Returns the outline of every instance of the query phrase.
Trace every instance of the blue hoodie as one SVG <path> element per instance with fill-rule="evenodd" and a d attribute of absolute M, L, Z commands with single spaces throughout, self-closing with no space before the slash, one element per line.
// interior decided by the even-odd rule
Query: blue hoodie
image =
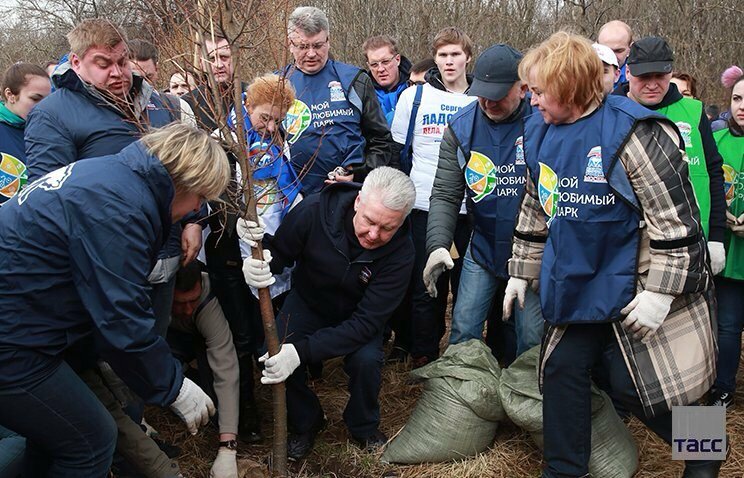
<path fill-rule="evenodd" d="M 170 207 L 174 194 L 174 186 L 165 168 L 138 141 L 114 155 L 72 163 L 29 185 L 0 209 L 0 311 L 0 387 L 18 386 L 45 378 L 59 366 L 67 349 L 84 340 L 92 341 L 96 354 L 108 362 L 129 387 L 146 401 L 163 406 L 175 401 L 182 383 L 180 366 L 172 357 L 167 343 L 153 331 L 154 319 L 147 276 L 155 262 L 171 223 Z"/>

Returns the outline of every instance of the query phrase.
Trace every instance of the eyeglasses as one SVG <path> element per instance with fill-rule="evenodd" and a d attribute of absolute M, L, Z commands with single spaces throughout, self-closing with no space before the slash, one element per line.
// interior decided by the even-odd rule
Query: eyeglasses
<path fill-rule="evenodd" d="M 419 85 L 423 85 L 427 82 L 426 81 L 420 80 L 421 81 L 416 81 L 408 80 L 407 82 L 407 86 Z"/>
<path fill-rule="evenodd" d="M 375 62 L 369 63 L 368 61 L 368 66 L 372 69 L 377 69 L 381 64 L 384 68 L 390 65 L 392 61 L 396 58 L 397 54 L 390 57 L 390 58 Z"/>
<path fill-rule="evenodd" d="M 320 42 L 312 43 L 313 44 L 302 43 L 298 44 L 290 40 L 291 45 L 296 48 L 304 52 L 312 49 L 312 50 L 316 51 L 320 50 L 325 47 L 329 40 L 327 37 L 324 41 Z"/>

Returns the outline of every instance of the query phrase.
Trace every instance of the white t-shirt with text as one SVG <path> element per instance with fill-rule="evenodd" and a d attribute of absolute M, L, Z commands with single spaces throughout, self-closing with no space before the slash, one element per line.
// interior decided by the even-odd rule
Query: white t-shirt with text
<path fill-rule="evenodd" d="M 429 203 L 439 156 L 439 149 L 445 129 L 449 120 L 458 110 L 477 100 L 477 97 L 440 90 L 426 83 L 423 87 L 421 102 L 415 120 L 412 145 L 413 153 L 413 164 L 410 176 L 416 188 L 416 200 L 413 208 L 425 211 L 429 211 Z M 394 141 L 401 144 L 405 144 L 414 99 L 416 91 L 416 86 L 411 86 L 403 92 L 397 104 L 394 118 L 391 126 L 391 130 Z M 466 213 L 464 200 L 459 213 Z"/>

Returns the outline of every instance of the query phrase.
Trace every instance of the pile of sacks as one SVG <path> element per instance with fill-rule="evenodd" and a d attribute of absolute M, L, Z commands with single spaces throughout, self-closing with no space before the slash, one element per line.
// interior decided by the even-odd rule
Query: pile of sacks
<path fill-rule="evenodd" d="M 428 462 L 439 462 L 462 458 L 482 452 L 492 443 L 500 420 L 504 418 L 498 392 L 501 369 L 487 346 L 481 341 L 474 339 L 463 343 L 451 345 L 438 360 L 411 372 L 412 379 L 425 381 L 424 390 L 407 424 L 386 448 L 381 458 L 384 462 L 409 464 Z"/>
<path fill-rule="evenodd" d="M 465 458 L 485 451 L 493 441 L 500 421 L 506 417 L 529 433 L 539 448 L 543 447 L 542 420 L 542 398 L 538 386 L 539 346 L 523 354 L 507 369 L 502 370 L 483 341 L 471 340 L 467 342 L 450 346 L 439 360 L 411 372 L 412 378 L 425 381 L 423 393 L 406 425 L 387 447 L 381 458 L 385 462 L 407 464 L 440 462 Z M 592 392 L 592 451 L 589 467 L 590 476 L 605 478 L 631 478 L 638 466 L 638 451 L 632 436 L 616 413 L 609 397 L 594 386 Z"/>
<path fill-rule="evenodd" d="M 609 396 L 592 385 L 591 395 L 592 411 L 592 433 L 591 437 L 592 449 L 589 465 L 590 476 L 601 478 L 631 478 L 638 466 L 638 451 L 632 435 L 617 414 Z M 499 390 L 499 394 L 503 408 L 511 421 L 529 433 L 538 447 L 543 448 L 542 398 L 538 385 L 538 374 L 540 347 L 538 346 L 522 354 L 515 362 L 502 372 Z"/>

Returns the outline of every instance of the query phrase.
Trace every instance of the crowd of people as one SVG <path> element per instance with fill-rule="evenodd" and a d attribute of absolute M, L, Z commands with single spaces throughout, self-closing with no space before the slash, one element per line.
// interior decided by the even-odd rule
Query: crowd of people
<path fill-rule="evenodd" d="M 299 7 L 290 14 L 286 31 L 292 63 L 240 84 L 242 104 L 234 104 L 235 75 L 230 42 L 215 31 L 204 35 L 201 71 L 180 68 L 158 92 L 159 51 L 151 42 L 130 39 L 107 19 L 84 20 L 68 33 L 69 54 L 44 66 L 16 62 L 3 74 L 0 106 L 0 475 L 12 477 L 141 477 L 179 477 L 178 446 L 151 437 L 144 413 L 145 403 L 172 409 L 193 435 L 211 422 L 216 428 L 211 478 L 237 478 L 237 445 L 263 441 L 254 380 L 259 366 L 262 384 L 286 383 L 290 460 L 305 459 L 326 422 L 323 406 L 308 381 L 323 374 L 323 361 L 342 356 L 350 395 L 343 416 L 351 441 L 367 451 L 382 447 L 389 439 L 380 429 L 380 393 L 384 363 L 407 362 L 413 369 L 438 360 L 449 296 L 452 304 L 449 345 L 481 338 L 505 367 L 530 348 L 542 346 L 538 376 L 543 396 L 544 478 L 588 477 L 592 382 L 607 391 L 619 414 L 634 415 L 666 442 L 672 441 L 672 407 L 682 405 L 734 406 L 744 311 L 744 72 L 733 65 L 720 76 L 730 100 L 722 113 L 698 100 L 695 78 L 675 70 L 673 47 L 658 35 L 635 39 L 630 26 L 616 19 L 602 26 L 595 41 L 560 31 L 524 53 L 503 42 L 488 47 L 475 59 L 473 42 L 461 28 L 446 27 L 433 36 L 431 56 L 413 64 L 390 35 L 373 36 L 362 44 L 366 69 L 332 58 L 329 18 L 316 7 Z M 270 357 L 264 342 L 258 289 L 269 289 L 282 348 Z M 686 461 L 684 478 L 718 477 L 722 461 Z M 235 139 L 245 138 L 246 163 L 236 153 Z"/>

